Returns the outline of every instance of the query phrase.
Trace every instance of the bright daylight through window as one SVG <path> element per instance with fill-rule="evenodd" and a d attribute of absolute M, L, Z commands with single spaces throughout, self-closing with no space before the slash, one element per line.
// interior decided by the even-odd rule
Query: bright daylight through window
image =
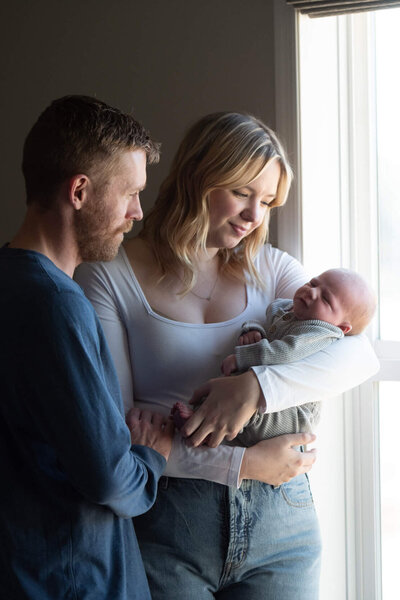
<path fill-rule="evenodd" d="M 349 483 L 359 488 L 347 493 L 347 506 L 353 501 L 353 507 L 345 509 L 346 549 L 346 599 L 353 600 L 392 600 L 398 595 L 397 557 L 400 544 L 400 493 L 398 453 L 398 431 L 400 420 L 400 320 L 398 316 L 400 300 L 400 210 L 398 177 L 400 172 L 400 70 L 396 67 L 400 53 L 400 8 L 316 20 L 299 15 L 299 95 L 303 261 L 309 272 L 314 273 L 339 264 L 358 270 L 371 282 L 378 295 L 377 317 L 369 332 L 370 339 L 375 345 L 383 366 L 375 381 L 364 384 L 357 398 L 354 393 L 349 405 L 358 403 L 351 426 L 344 418 L 343 430 L 349 430 L 343 461 Z M 357 533 L 357 520 L 361 522 Z"/>

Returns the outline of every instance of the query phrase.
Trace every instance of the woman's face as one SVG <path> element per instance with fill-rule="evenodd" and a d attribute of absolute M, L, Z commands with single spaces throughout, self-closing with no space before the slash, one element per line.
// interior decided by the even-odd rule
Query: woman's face
<path fill-rule="evenodd" d="M 238 245 L 240 241 L 263 223 L 269 206 L 276 197 L 278 185 L 281 173 L 281 168 L 278 160 L 272 160 L 251 183 L 242 187 L 231 189 L 221 189 L 213 190 L 209 196 L 209 211 L 210 225 L 207 240 L 207 249 L 233 248 Z"/>

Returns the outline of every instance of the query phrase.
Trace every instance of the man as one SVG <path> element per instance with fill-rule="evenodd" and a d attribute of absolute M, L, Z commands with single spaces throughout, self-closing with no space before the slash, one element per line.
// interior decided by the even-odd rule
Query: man
<path fill-rule="evenodd" d="M 0 250 L 0 401 L 0 475 L 2 491 L 0 502 L 0 597 L 9 600 L 29 599 L 142 600 L 151 598 L 130 517 L 146 512 L 154 502 L 158 479 L 164 468 L 171 446 L 172 426 L 160 416 L 142 412 L 135 420 L 136 426 L 131 434 L 125 424 L 118 382 L 101 327 L 89 302 L 71 277 L 80 261 L 112 260 L 132 222 L 142 218 L 139 195 L 146 182 L 146 164 L 158 161 L 158 147 L 134 118 L 90 97 L 68 96 L 53 102 L 41 115 L 27 137 L 24 148 L 23 165 L 28 207 L 24 223 L 11 242 Z"/>

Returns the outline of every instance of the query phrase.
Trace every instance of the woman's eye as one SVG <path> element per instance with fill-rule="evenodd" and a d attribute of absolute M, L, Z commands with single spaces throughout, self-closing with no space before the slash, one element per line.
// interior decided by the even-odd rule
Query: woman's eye
<path fill-rule="evenodd" d="M 261 205 L 268 207 L 270 204 L 270 202 L 266 201 L 261 201 Z"/>
<path fill-rule="evenodd" d="M 237 197 L 244 198 L 248 197 L 248 194 L 244 193 L 241 192 L 237 190 L 233 190 L 233 194 L 237 196 Z"/>

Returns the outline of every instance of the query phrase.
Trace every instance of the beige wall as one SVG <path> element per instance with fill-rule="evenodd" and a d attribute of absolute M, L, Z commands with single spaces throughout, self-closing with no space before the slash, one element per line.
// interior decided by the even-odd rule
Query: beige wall
<path fill-rule="evenodd" d="M 0 243 L 7 241 L 16 229 L 24 213 L 24 190 L 20 166 L 22 145 L 27 132 L 41 111 L 53 98 L 72 93 L 95 95 L 99 98 L 135 114 L 163 145 L 162 163 L 150 169 L 148 187 L 143 196 L 145 208 L 151 204 L 160 182 L 165 174 L 178 142 L 188 124 L 203 114 L 218 110 L 240 110 L 253 112 L 274 127 L 273 0 L 265 0 L 100 0 L 34 0 L 14 0 L 1 5 L 0 71 L 2 87 L 0 98 L 2 125 L 1 137 L 1 182 Z"/>

